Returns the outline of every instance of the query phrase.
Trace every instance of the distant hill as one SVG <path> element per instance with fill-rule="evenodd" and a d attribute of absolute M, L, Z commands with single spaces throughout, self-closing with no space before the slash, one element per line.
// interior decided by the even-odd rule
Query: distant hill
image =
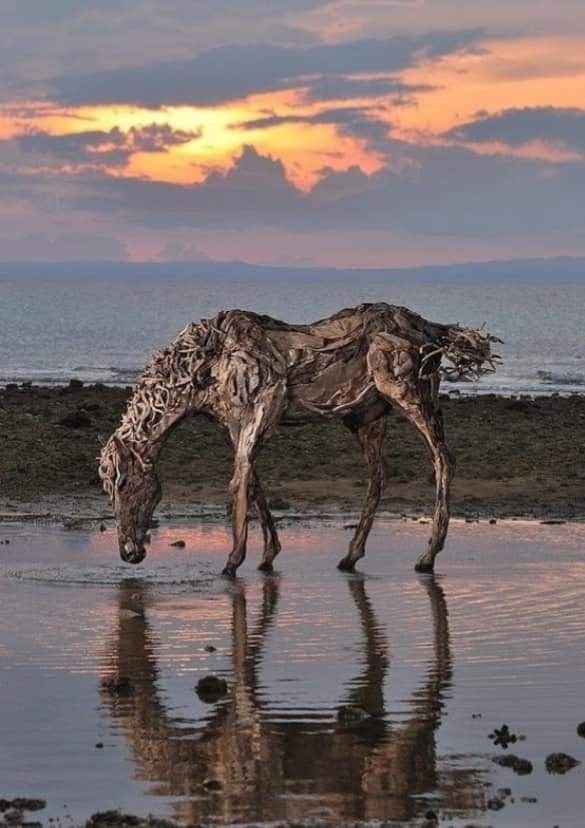
<path fill-rule="evenodd" d="M 152 278 L 179 277 L 199 279 L 224 279 L 231 281 L 259 278 L 303 281 L 330 276 L 338 280 L 356 280 L 365 275 L 369 280 L 392 281 L 416 280 L 422 282 L 463 283 L 512 281 L 516 283 L 572 283 L 585 281 L 585 258 L 558 257 L 549 259 L 522 259 L 441 265 L 412 268 L 365 269 L 345 269 L 313 267 L 267 266 L 235 261 L 170 262 L 56 262 L 36 263 L 14 262 L 0 263 L 0 277 L 34 277 L 55 275 L 88 278 Z"/>

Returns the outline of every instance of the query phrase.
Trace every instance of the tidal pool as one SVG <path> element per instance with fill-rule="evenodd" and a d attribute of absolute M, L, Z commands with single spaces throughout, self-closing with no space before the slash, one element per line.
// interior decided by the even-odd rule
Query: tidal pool
<path fill-rule="evenodd" d="M 70 530 L 50 525 L 0 523 L 0 575 L 0 797 L 45 797 L 48 808 L 33 818 L 78 825 L 96 811 L 114 808 L 140 815 L 149 813 L 190 824 L 268 823 L 302 821 L 420 824 L 431 809 L 447 825 L 580 826 L 585 808 L 585 764 L 561 776 L 546 773 L 545 756 L 562 750 L 585 763 L 585 742 L 575 730 L 585 718 L 585 525 L 548 526 L 518 521 L 494 525 L 455 523 L 434 578 L 416 576 L 412 567 L 429 529 L 414 522 L 378 521 L 359 575 L 340 574 L 335 567 L 351 535 L 336 521 L 294 521 L 282 528 L 283 551 L 274 577 L 258 574 L 260 534 L 252 532 L 249 556 L 234 583 L 217 576 L 229 547 L 230 531 L 219 522 L 172 522 L 154 531 L 148 558 L 137 568 L 120 563 L 113 532 Z M 193 688 L 208 673 L 226 679 L 229 694 L 216 703 L 204 704 Z M 510 752 L 530 761 L 534 771 L 522 776 L 491 761 Z M 116 673 L 131 680 L 135 692 L 121 696 L 105 692 L 100 682 Z M 505 722 L 520 739 L 505 750 L 488 737 Z M 184 550 L 169 546 L 181 538 Z"/>

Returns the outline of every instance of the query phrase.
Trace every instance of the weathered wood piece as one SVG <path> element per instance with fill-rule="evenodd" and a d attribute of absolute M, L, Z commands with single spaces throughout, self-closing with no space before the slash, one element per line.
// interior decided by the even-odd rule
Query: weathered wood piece
<path fill-rule="evenodd" d="M 208 417 L 227 433 L 234 447 L 234 468 L 231 482 L 233 546 L 223 573 L 233 577 L 246 555 L 248 505 L 255 503 L 266 543 L 260 569 L 270 572 L 281 544 L 254 465 L 259 451 L 279 423 L 292 424 L 316 417 L 339 417 L 358 438 L 369 467 L 370 479 L 362 514 L 347 554 L 338 567 L 350 571 L 365 553 L 365 545 L 384 486 L 383 438 L 385 417 L 391 407 L 398 410 L 418 429 L 429 449 L 436 478 L 436 498 L 431 536 L 427 547 L 416 563 L 417 571 L 432 571 L 436 555 L 443 548 L 449 524 L 449 489 L 455 461 L 446 446 L 439 400 L 439 382 L 445 374 L 474 379 L 494 369 L 499 358 L 491 352 L 491 343 L 500 340 L 480 330 L 430 322 L 406 308 L 378 303 L 359 305 L 309 325 L 294 325 L 246 311 L 232 310 L 187 326 L 166 349 L 156 354 L 139 379 L 120 425 L 101 451 L 99 473 L 117 518 L 120 555 L 128 563 L 138 563 L 146 557 L 144 540 L 162 492 L 154 467 L 166 438 L 184 417 L 198 413 Z"/>

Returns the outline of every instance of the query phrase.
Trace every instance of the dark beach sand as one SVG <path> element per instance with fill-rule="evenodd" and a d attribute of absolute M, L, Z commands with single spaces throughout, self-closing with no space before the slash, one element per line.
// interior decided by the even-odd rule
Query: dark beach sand
<path fill-rule="evenodd" d="M 492 396 L 444 400 L 445 423 L 450 445 L 457 456 L 458 466 L 453 496 L 454 514 L 462 516 L 530 516 L 540 518 L 579 518 L 585 516 L 585 396 L 509 399 Z M 95 464 L 101 443 L 116 428 L 128 393 L 125 389 L 90 386 L 81 388 L 23 388 L 0 390 L 0 509 L 5 512 L 108 513 L 108 503 L 101 495 Z M 259 466 L 266 493 L 300 510 L 358 509 L 366 486 L 365 465 L 353 438 L 339 422 L 325 421 L 308 426 L 280 429 L 262 451 Z M 172 512 L 226 501 L 232 454 L 223 436 L 202 417 L 185 422 L 169 439 L 159 467 L 165 493 L 160 510 Z M 399 513 L 428 512 L 433 500 L 431 469 L 423 444 L 412 427 L 393 414 L 387 438 L 389 483 L 381 509 Z"/>

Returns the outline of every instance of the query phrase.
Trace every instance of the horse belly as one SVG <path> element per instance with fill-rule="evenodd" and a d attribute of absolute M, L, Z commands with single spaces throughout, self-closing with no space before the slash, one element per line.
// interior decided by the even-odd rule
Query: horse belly
<path fill-rule="evenodd" d="M 289 402 L 290 416 L 294 417 L 294 412 L 311 411 L 318 415 L 337 414 L 342 415 L 363 401 L 372 392 L 377 395 L 373 382 L 368 373 L 365 357 L 361 354 L 347 360 L 339 359 L 330 361 L 325 365 L 323 360 L 315 359 L 314 364 L 304 365 L 304 370 L 292 373 L 289 379 Z"/>

